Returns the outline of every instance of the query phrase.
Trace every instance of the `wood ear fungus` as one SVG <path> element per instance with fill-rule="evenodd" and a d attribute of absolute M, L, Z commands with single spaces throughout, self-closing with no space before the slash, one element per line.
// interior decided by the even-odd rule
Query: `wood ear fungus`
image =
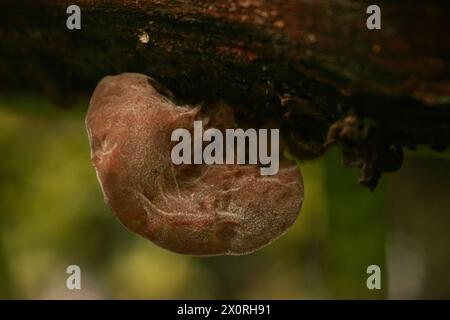
<path fill-rule="evenodd" d="M 183 254 L 201 255 L 248 254 L 268 244 L 285 232 L 295 221 L 299 213 L 303 199 L 303 184 L 301 175 L 294 162 L 285 160 L 277 174 L 270 176 L 261 176 L 259 165 L 239 165 L 235 164 L 213 165 L 174 165 L 171 160 L 171 150 L 174 144 L 171 140 L 171 133 L 178 128 L 192 129 L 194 120 L 204 119 L 208 127 L 222 128 L 235 126 L 232 109 L 223 104 L 215 108 L 208 115 L 202 114 L 200 108 L 183 105 L 176 105 L 168 92 L 156 87 L 153 79 L 141 74 L 124 74 L 116 76 L 106 76 L 98 85 L 91 99 L 86 121 L 91 151 L 91 158 L 106 201 L 126 227 L 166 249 Z"/>

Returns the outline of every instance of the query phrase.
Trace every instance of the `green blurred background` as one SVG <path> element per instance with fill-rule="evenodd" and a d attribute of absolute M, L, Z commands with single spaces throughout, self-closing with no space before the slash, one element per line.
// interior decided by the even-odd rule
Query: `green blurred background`
<path fill-rule="evenodd" d="M 450 298 L 450 153 L 436 154 L 424 150 L 407 154 L 402 171 L 384 176 L 374 193 L 357 184 L 357 171 L 343 167 L 337 150 L 333 150 L 319 160 L 300 164 L 305 182 L 305 201 L 300 217 L 288 233 L 267 247 L 248 256 L 230 257 L 189 257 L 168 252 L 127 231 L 106 207 L 89 158 L 89 147 L 83 123 L 88 101 L 82 101 L 70 109 L 60 109 L 41 97 L 2 96 L 0 103 L 0 298 L 39 299 L 266 299 L 312 299 L 335 298 L 371 299 L 376 298 L 406 299 L 425 298 Z M 82 290 L 66 290 L 66 267 L 73 264 L 80 266 L 82 273 Z M 380 265 L 382 272 L 382 290 L 368 290 L 366 286 L 366 268 L 373 264 Z"/>

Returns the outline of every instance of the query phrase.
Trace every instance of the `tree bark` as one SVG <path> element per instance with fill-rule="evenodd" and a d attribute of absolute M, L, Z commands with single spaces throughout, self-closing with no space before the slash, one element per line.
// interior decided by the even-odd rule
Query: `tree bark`
<path fill-rule="evenodd" d="M 420 143 L 441 151 L 450 144 L 450 37 L 449 2 L 440 0 L 414 2 L 381 0 L 376 2 L 382 9 L 382 30 L 367 30 L 366 25 L 368 2 L 352 0 L 318 1 L 296 0 L 168 0 L 150 1 L 116 0 L 112 1 L 98 0 L 63 1 L 59 0 L 4 0 L 0 16 L 0 91 L 23 90 L 27 92 L 41 92 L 68 105 L 74 95 L 91 93 L 98 81 L 105 75 L 127 72 L 137 72 L 150 75 L 173 91 L 176 96 L 187 103 L 224 101 L 232 106 L 242 126 L 263 126 L 269 122 L 279 126 L 292 153 L 299 158 L 314 158 L 320 156 L 334 143 L 342 147 L 345 163 L 362 168 L 361 183 L 374 187 L 381 172 L 400 168 L 403 147 L 413 148 Z M 67 30 L 66 25 L 66 7 L 74 3 L 81 7 L 81 30 Z"/>

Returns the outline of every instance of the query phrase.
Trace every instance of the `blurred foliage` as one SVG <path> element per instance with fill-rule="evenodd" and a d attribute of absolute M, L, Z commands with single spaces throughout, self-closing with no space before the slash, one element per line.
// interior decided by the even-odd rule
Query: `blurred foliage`
<path fill-rule="evenodd" d="M 450 279 L 450 253 L 448 249 L 450 224 L 449 200 L 439 202 L 450 194 L 449 182 L 438 178 L 443 174 L 432 170 L 419 179 L 434 177 L 433 182 L 426 185 L 428 196 L 424 202 L 417 194 L 408 199 L 408 191 L 411 184 L 420 189 L 421 181 L 414 181 L 415 166 L 406 174 L 385 178 L 374 194 L 357 185 L 355 173 L 341 165 L 336 152 L 331 152 L 321 160 L 300 164 L 305 183 L 305 201 L 299 219 L 286 234 L 269 246 L 251 255 L 235 257 L 189 257 L 168 252 L 129 232 L 120 224 L 104 203 L 90 159 L 84 119 L 88 101 L 81 101 L 71 109 L 60 109 L 40 97 L 0 97 L 0 298 L 57 298 L 114 299 L 239 298 L 254 299 L 377 298 L 389 296 L 388 289 L 396 294 L 392 297 L 450 297 L 450 281 L 440 281 L 438 292 L 431 289 L 438 276 L 432 278 L 427 271 L 427 262 L 433 262 L 431 271 L 439 270 L 443 278 Z M 415 229 L 403 230 L 402 223 L 394 220 L 398 215 L 408 218 L 408 211 L 415 212 L 417 221 L 438 216 L 441 227 L 432 239 L 440 243 L 438 253 L 414 254 L 418 243 L 426 242 L 428 238 Z M 366 289 L 366 267 L 371 264 L 381 265 L 383 272 L 383 290 L 376 292 Z M 80 265 L 82 272 L 82 291 L 68 291 L 65 286 L 66 267 L 72 264 Z M 398 270 L 403 266 L 394 258 L 400 256 L 408 257 L 415 267 L 409 279 L 399 281 L 386 273 L 405 275 Z M 449 159 L 431 159 L 439 162 L 439 170 L 449 171 Z M 427 283 L 410 287 L 418 275 Z M 414 246 L 405 249 L 405 236 Z M 391 247 L 396 253 L 390 264 Z M 432 197 L 437 187 L 439 200 Z M 429 221 L 429 229 L 436 227 Z M 402 241 L 396 242 L 400 232 Z"/>
<path fill-rule="evenodd" d="M 385 181 L 381 180 L 373 193 L 368 188 L 364 188 L 357 184 L 359 174 L 357 170 L 346 170 L 340 162 L 337 150 L 332 150 L 326 158 L 326 187 L 328 203 L 327 217 L 328 225 L 327 252 L 327 263 L 330 287 L 335 298 L 357 298 L 365 299 L 374 298 L 386 298 L 387 274 L 383 272 L 381 290 L 367 290 L 366 281 L 368 275 L 366 271 L 368 266 L 376 265 L 385 271 L 386 206 Z"/>

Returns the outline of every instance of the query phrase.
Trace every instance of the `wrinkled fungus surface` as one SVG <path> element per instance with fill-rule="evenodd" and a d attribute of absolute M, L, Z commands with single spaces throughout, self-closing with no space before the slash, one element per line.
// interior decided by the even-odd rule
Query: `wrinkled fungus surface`
<path fill-rule="evenodd" d="M 199 255 L 244 254 L 252 252 L 268 244 L 285 232 L 296 221 L 303 199 L 303 184 L 301 174 L 293 162 L 285 160 L 281 165 L 279 172 L 272 176 L 261 176 L 259 165 L 173 165 L 170 155 L 174 143 L 170 141 L 172 131 L 180 127 L 192 130 L 194 120 L 203 120 L 205 128 L 213 127 L 221 129 L 235 127 L 232 109 L 223 104 L 213 108 L 206 114 L 201 112 L 200 108 L 176 104 L 167 92 L 163 92 L 153 79 L 141 74 L 123 74 L 116 76 L 107 76 L 98 85 L 91 99 L 86 121 L 91 150 L 91 156 L 106 202 L 126 227 L 166 249 L 180 253 Z"/>

